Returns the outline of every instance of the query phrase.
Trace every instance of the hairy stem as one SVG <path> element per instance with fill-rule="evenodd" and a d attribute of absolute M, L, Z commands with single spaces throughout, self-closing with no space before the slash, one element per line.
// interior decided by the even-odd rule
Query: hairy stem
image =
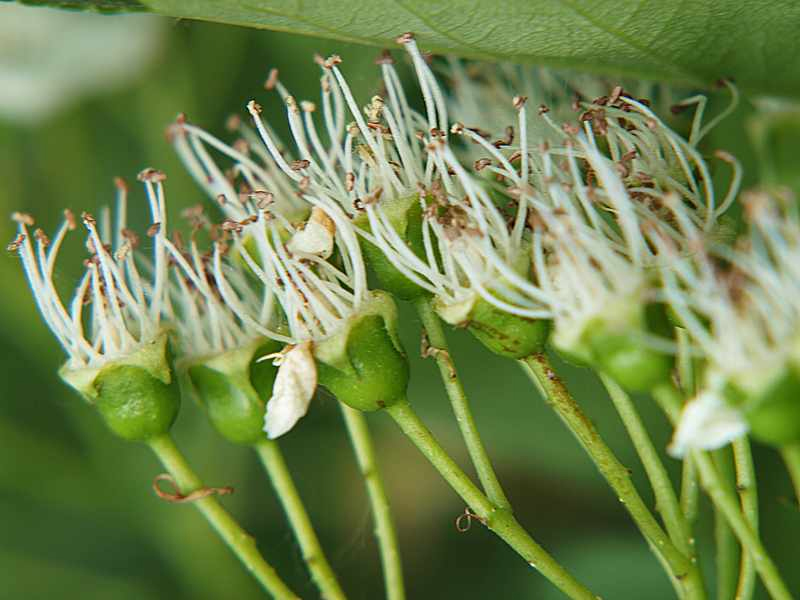
<path fill-rule="evenodd" d="M 401 557 L 396 533 L 388 499 L 376 458 L 371 436 L 365 419 L 362 413 L 341 403 L 340 404 L 347 428 L 367 490 L 375 525 L 375 531 L 383 567 L 386 595 L 389 600 L 404 600 L 405 596 Z"/>
<path fill-rule="evenodd" d="M 757 534 L 759 530 L 759 522 L 758 499 L 754 465 L 749 442 L 745 436 L 733 441 L 733 450 L 736 478 L 736 485 L 742 510 L 752 530 Z M 736 593 L 735 600 L 749 600 L 754 594 L 756 578 L 755 562 L 749 552 L 742 552 L 740 570 Z"/>
<path fill-rule="evenodd" d="M 386 410 L 405 434 L 417 447 L 468 506 L 468 517 L 478 520 L 502 539 L 534 568 L 540 572 L 567 596 L 574 599 L 587 600 L 597 600 L 597 596 L 580 583 L 540 546 L 531 537 L 508 510 L 496 507 L 478 488 L 445 451 L 406 401 L 394 404 Z"/>
<path fill-rule="evenodd" d="M 744 551 L 752 556 L 756 569 L 773 600 L 791 600 L 792 597 L 780 575 L 775 564 L 766 551 L 756 532 L 752 528 L 743 514 L 735 494 L 727 487 L 708 454 L 701 451 L 692 451 L 690 455 L 696 466 L 701 484 L 713 503 L 724 515 L 739 541 Z M 655 389 L 653 394 L 673 424 L 677 423 L 683 402 L 680 392 L 669 384 Z"/>
<path fill-rule="evenodd" d="M 213 496 L 206 496 L 193 502 L 194 506 L 200 511 L 223 540 L 239 559 L 245 567 L 259 582 L 265 590 L 277 600 L 299 600 L 298 596 L 292 592 L 259 552 L 254 539 L 244 531 L 241 527 Z M 163 465 L 176 482 L 182 494 L 188 494 L 204 487 L 202 483 L 167 433 L 152 439 L 148 443 Z"/>
<path fill-rule="evenodd" d="M 602 439 L 592 423 L 574 399 L 562 381 L 556 374 L 547 356 L 543 354 L 535 354 L 521 361 L 525 370 L 543 394 L 545 399 L 577 439 L 616 494 L 655 553 L 665 566 L 674 584 L 683 598 L 705 598 L 702 580 L 696 564 L 686 555 L 680 551 L 661 527 L 647 507 L 632 483 L 628 469 L 621 463 Z"/>
<path fill-rule="evenodd" d="M 323 551 L 308 514 L 298 492 L 277 442 L 265 439 L 256 445 L 255 449 L 267 473 L 299 545 L 305 562 L 324 600 L 345 600 L 346 597 Z"/>
<path fill-rule="evenodd" d="M 423 298 L 416 302 L 416 307 L 424 328 L 430 346 L 423 351 L 425 355 L 433 356 L 436 361 L 458 425 L 481 484 L 491 502 L 499 508 L 511 509 L 510 504 L 500 484 L 479 434 L 465 393 L 450 355 L 445 333 L 440 320 L 433 308 L 429 299 Z"/>

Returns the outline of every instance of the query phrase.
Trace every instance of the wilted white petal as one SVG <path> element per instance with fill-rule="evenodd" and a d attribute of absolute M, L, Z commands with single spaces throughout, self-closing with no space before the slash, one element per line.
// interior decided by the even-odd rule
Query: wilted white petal
<path fill-rule="evenodd" d="M 328 215 L 320 208 L 314 206 L 310 217 L 303 229 L 296 232 L 288 243 L 289 251 L 317 255 L 326 259 L 333 253 L 335 225 Z"/>
<path fill-rule="evenodd" d="M 715 392 L 708 391 L 700 394 L 695 398 L 688 402 L 684 408 L 668 451 L 673 457 L 682 457 L 690 450 L 695 449 L 710 450 L 722 447 L 747 432 L 748 427 L 741 412 L 730 406 Z"/>
<path fill-rule="evenodd" d="M 283 355 L 273 387 L 273 394 L 267 404 L 264 429 L 270 439 L 274 439 L 288 432 L 302 416 L 306 414 L 309 404 L 317 385 L 317 376 L 315 364 L 309 343 L 305 343 L 293 347 Z"/>

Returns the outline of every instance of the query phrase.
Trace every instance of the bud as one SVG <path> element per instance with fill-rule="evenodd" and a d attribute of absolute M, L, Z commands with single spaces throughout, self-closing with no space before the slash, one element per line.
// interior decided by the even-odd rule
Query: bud
<path fill-rule="evenodd" d="M 149 341 L 133 352 L 117 360 L 110 360 L 100 367 L 70 368 L 67 364 L 59 371 L 62 379 L 81 394 L 85 400 L 97 408 L 111 430 L 121 438 L 132 441 L 145 441 L 166 433 L 174 422 L 180 403 L 180 393 L 172 371 L 166 332 Z"/>
<path fill-rule="evenodd" d="M 411 301 L 430 294 L 404 275 L 382 249 L 360 236 L 360 244 L 367 263 L 377 278 L 380 288 L 401 299 Z M 417 194 L 406 198 L 398 199 L 384 205 L 384 212 L 395 233 L 404 241 L 414 255 L 424 260 L 425 254 L 422 236 L 422 209 Z M 355 220 L 356 226 L 371 233 L 368 217 L 365 213 Z"/>
<path fill-rule="evenodd" d="M 388 407 L 405 398 L 409 375 L 409 366 L 397 333 L 397 308 L 391 297 L 384 292 L 370 292 L 370 297 L 358 312 L 352 316 L 339 332 L 321 342 L 316 343 L 314 347 L 319 383 L 336 396 L 338 400 L 355 409 L 365 411 L 373 411 Z"/>
<path fill-rule="evenodd" d="M 186 376 L 184 380 L 206 410 L 211 423 L 222 436 L 232 443 L 247 445 L 253 444 L 263 439 L 263 431 L 265 411 L 265 399 L 271 396 L 277 369 L 270 361 L 258 361 L 254 358 L 278 352 L 280 344 L 274 341 L 254 340 L 249 344 L 208 357 L 193 360 L 189 365 L 183 366 Z"/>

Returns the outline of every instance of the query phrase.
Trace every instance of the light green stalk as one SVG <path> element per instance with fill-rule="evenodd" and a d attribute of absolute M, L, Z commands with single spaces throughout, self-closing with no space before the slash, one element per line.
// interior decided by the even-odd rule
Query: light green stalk
<path fill-rule="evenodd" d="M 795 492 L 798 504 L 800 504 L 800 441 L 786 445 L 781 449 L 781 453 L 791 479 Z"/>
<path fill-rule="evenodd" d="M 781 577 L 774 562 L 766 551 L 757 534 L 750 525 L 742 512 L 735 494 L 727 487 L 708 454 L 700 451 L 692 451 L 690 455 L 696 466 L 701 484 L 715 506 L 722 512 L 738 539 L 744 551 L 752 556 L 756 569 L 773 600 L 791 600 L 792 596 Z M 678 420 L 683 403 L 680 392 L 670 385 L 665 385 L 654 390 L 653 395 L 674 425 Z"/>
<path fill-rule="evenodd" d="M 501 486 L 479 434 L 465 393 L 450 355 L 445 333 L 440 320 L 433 308 L 429 299 L 422 297 L 415 304 L 430 345 L 428 352 L 436 361 L 458 425 L 481 484 L 491 502 L 499 508 L 511 509 L 510 504 Z"/>
<path fill-rule="evenodd" d="M 697 565 L 686 555 L 680 551 L 661 527 L 645 504 L 631 481 L 628 469 L 620 463 L 610 448 L 606 445 L 593 425 L 555 372 L 546 355 L 536 354 L 520 361 L 525 371 L 539 389 L 546 400 L 577 439 L 616 494 L 651 547 L 666 569 L 675 587 L 683 598 L 700 599 L 705 598 L 705 592 Z"/>
<path fill-rule="evenodd" d="M 537 543 L 530 536 L 507 509 L 499 509 L 486 497 L 443 449 L 406 401 L 401 401 L 386 409 L 405 434 L 417 447 L 468 506 L 473 516 L 502 539 L 534 568 L 538 570 L 567 596 L 577 600 L 598 600 L 598 597 L 579 582 Z"/>
<path fill-rule="evenodd" d="M 272 566 L 268 564 L 258 550 L 254 539 L 244 531 L 241 527 L 213 496 L 207 496 L 194 501 L 193 504 L 203 515 L 245 567 L 276 600 L 299 600 L 298 596 L 294 594 L 282 580 Z M 204 487 L 202 483 L 167 433 L 147 441 L 149 445 L 169 473 L 175 480 L 181 493 L 185 495 Z"/>
<path fill-rule="evenodd" d="M 375 533 L 379 548 L 383 569 L 387 600 L 404 600 L 405 596 L 401 558 L 399 546 L 388 499 L 378 465 L 372 440 L 365 418 L 361 412 L 340 403 L 347 428 L 367 490 L 375 525 Z"/>
<path fill-rule="evenodd" d="M 303 558 L 324 600 L 346 600 L 346 597 L 325 555 L 307 512 L 298 492 L 277 442 L 266 439 L 253 446 L 257 453 L 268 475 L 289 522 L 292 530 L 301 550 Z"/>
<path fill-rule="evenodd" d="M 757 487 L 753 460 L 748 438 L 744 436 L 733 442 L 733 451 L 736 476 L 736 486 L 742 510 L 752 530 L 757 534 L 759 530 L 759 517 Z M 755 589 L 756 577 L 755 562 L 749 552 L 742 552 L 739 579 L 735 596 L 736 600 L 749 600 L 753 595 Z"/>

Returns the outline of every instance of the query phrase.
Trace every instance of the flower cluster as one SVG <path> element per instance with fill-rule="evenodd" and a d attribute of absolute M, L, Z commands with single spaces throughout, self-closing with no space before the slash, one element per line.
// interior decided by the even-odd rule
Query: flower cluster
<path fill-rule="evenodd" d="M 688 141 L 670 128 L 644 100 L 618 86 L 601 90 L 596 80 L 575 83 L 581 94 L 573 98 L 549 73 L 506 67 L 491 71 L 453 61 L 442 67 L 453 88 L 445 91 L 411 34 L 400 36 L 417 79 L 418 100 L 409 100 L 390 54 L 378 58 L 384 93 L 359 104 L 344 77 L 340 57 L 316 58 L 321 72 L 321 102 L 297 101 L 272 70 L 265 87 L 282 97 L 292 144 L 285 147 L 254 100 L 247 105 L 253 127 L 234 116 L 227 125 L 239 138 L 229 145 L 181 117 L 169 129 L 170 139 L 189 172 L 225 215 L 218 225 L 200 208 L 190 209 L 191 241 L 167 236 L 161 182 L 151 171 L 143 177 L 153 207 L 155 259 L 143 262 L 121 216 L 113 236 L 85 215 L 91 256 L 69 313 L 58 299 L 52 284 L 53 260 L 65 233 L 76 226 L 70 216 L 51 245 L 37 232 L 37 251 L 29 240 L 30 218 L 21 215 L 18 248 L 43 317 L 69 353 L 71 366 L 96 365 L 134 351 L 138 345 L 159 335 L 162 320 L 173 326 L 176 348 L 196 387 L 203 385 L 191 369 L 219 365 L 218 357 L 247 348 L 241 372 L 256 359 L 270 358 L 278 368 L 269 386 L 264 429 L 271 438 L 286 433 L 306 411 L 318 381 L 358 408 L 379 408 L 403 396 L 407 369 L 395 331 L 394 305 L 385 294 L 367 289 L 367 265 L 380 288 L 406 301 L 430 297 L 443 320 L 468 329 L 493 352 L 520 359 L 540 351 L 547 339 L 567 358 L 596 369 L 633 391 L 649 391 L 672 380 L 676 325 L 688 331 L 691 354 L 702 362 L 702 381 L 677 430 L 673 451 L 718 446 L 750 428 L 765 439 L 780 442 L 800 438 L 798 404 L 788 397 L 796 388 L 800 225 L 791 203 L 758 192 L 743 199 L 751 231 L 735 246 L 725 245 L 719 218 L 736 201 L 740 180 L 739 163 L 724 151 L 714 154 L 715 163 L 731 170 L 729 190 L 719 198 L 697 144 L 714 123 L 702 124 L 703 99 L 691 98 L 677 106 L 699 105 Z M 87 299 L 92 308 L 90 333 L 86 335 L 80 318 Z M 153 275 L 144 282 L 138 269 Z"/>

